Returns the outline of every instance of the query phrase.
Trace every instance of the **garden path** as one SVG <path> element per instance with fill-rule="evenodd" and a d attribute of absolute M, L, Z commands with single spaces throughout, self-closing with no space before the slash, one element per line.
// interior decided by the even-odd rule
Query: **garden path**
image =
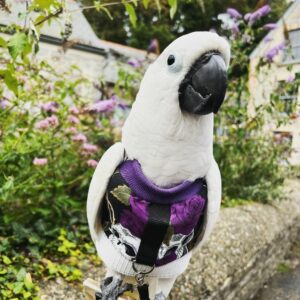
<path fill-rule="evenodd" d="M 293 247 L 283 263 L 278 266 L 277 272 L 264 286 L 253 300 L 270 300 L 268 299 L 277 300 L 300 300 L 300 238 L 294 247 Z"/>

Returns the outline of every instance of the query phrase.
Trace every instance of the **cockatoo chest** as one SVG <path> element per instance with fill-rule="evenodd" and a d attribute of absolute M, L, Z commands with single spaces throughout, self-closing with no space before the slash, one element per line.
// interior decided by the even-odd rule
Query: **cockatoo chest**
<path fill-rule="evenodd" d="M 180 258 L 189 252 L 193 247 L 203 231 L 204 217 L 207 201 L 207 191 L 206 184 L 204 179 L 198 179 L 193 182 L 186 181 L 181 184 L 168 188 L 160 188 L 147 179 L 142 172 L 140 165 L 137 160 L 127 160 L 118 167 L 111 178 L 106 192 L 101 216 L 101 220 L 104 231 L 110 241 L 117 250 L 128 260 L 134 260 L 138 263 L 150 266 L 161 266 Z"/>

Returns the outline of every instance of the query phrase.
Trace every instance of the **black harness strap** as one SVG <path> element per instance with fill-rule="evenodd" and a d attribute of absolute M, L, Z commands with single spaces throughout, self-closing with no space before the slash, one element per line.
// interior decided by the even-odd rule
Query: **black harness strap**
<path fill-rule="evenodd" d="M 142 236 L 141 241 L 136 258 L 136 263 L 149 266 L 154 266 L 157 259 L 158 253 L 168 228 L 170 221 L 170 205 L 164 205 L 152 203 L 149 206 L 149 219 Z"/>

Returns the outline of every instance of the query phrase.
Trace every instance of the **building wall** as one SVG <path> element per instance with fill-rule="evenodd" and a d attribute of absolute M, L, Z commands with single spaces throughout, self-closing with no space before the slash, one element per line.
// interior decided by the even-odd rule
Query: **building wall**
<path fill-rule="evenodd" d="M 274 62 L 271 67 L 257 67 L 260 59 L 269 50 L 285 41 L 284 32 L 284 25 L 287 30 L 300 28 L 300 0 L 290 8 L 289 14 L 277 23 L 277 28 L 268 34 L 266 38 L 271 40 L 266 42 L 262 41 L 255 51 L 252 53 L 250 62 L 249 87 L 251 95 L 251 99 L 249 105 L 249 113 L 253 115 L 255 112 L 255 107 L 268 101 L 270 101 L 270 96 L 280 81 L 285 81 L 290 77 L 300 72 L 300 60 L 284 62 L 284 53 L 282 52 L 274 58 Z M 298 88 L 298 93 L 296 113 L 297 118 L 289 120 L 289 123 L 276 129 L 276 131 L 283 132 L 289 132 L 292 136 L 292 152 L 291 161 L 293 164 L 300 165 L 300 88 Z M 288 70 L 288 66 L 291 68 Z"/>

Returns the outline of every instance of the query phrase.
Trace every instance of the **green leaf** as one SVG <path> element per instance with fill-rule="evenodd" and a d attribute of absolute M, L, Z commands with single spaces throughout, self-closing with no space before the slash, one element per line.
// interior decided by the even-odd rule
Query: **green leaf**
<path fill-rule="evenodd" d="M 128 3 L 124 3 L 125 8 L 128 14 L 129 14 L 129 17 L 131 24 L 134 26 L 132 27 L 136 27 L 137 16 L 136 15 L 134 7 L 130 4 Z"/>
<path fill-rule="evenodd" d="M 4 255 L 3 254 L 2 259 L 3 263 L 7 265 L 10 265 L 12 262 L 9 257 L 8 257 Z"/>
<path fill-rule="evenodd" d="M 27 289 L 30 290 L 34 287 L 33 286 L 31 275 L 30 273 L 26 273 L 25 280 L 24 278 L 24 283 Z"/>
<path fill-rule="evenodd" d="M 159 12 L 160 13 L 161 12 L 161 8 L 160 1 L 159 0 L 155 0 L 156 5 Z"/>
<path fill-rule="evenodd" d="M 110 12 L 109 9 L 105 8 L 107 7 L 102 6 L 101 5 L 100 10 L 104 11 L 111 21 L 112 19 L 113 21 L 113 17 Z"/>
<path fill-rule="evenodd" d="M 148 8 L 149 2 L 151 0 L 143 0 L 143 4 L 146 9 Z"/>
<path fill-rule="evenodd" d="M 170 7 L 170 17 L 172 20 L 177 10 L 177 0 L 168 0 L 168 3 Z"/>
<path fill-rule="evenodd" d="M 97 12 L 98 11 L 99 12 L 101 8 L 102 5 L 101 5 L 100 1 L 94 1 L 94 5 Z"/>
<path fill-rule="evenodd" d="M 17 281 L 22 282 L 24 281 L 26 274 L 26 272 L 25 268 L 21 268 L 17 274 Z"/>
<path fill-rule="evenodd" d="M 59 2 L 55 0 L 34 0 L 31 5 L 30 8 L 36 9 L 40 9 L 49 10 L 53 5 L 53 7 L 57 7 L 59 6 Z"/>
<path fill-rule="evenodd" d="M 14 34 L 8 42 L 8 49 L 11 56 L 14 60 L 20 55 L 24 54 L 28 54 L 28 48 L 30 45 L 28 37 L 25 33 L 19 32 L 18 32 Z"/>
<path fill-rule="evenodd" d="M 0 70 L 0 78 L 3 77 L 4 82 L 8 88 L 16 94 L 17 94 L 18 90 L 18 82 L 16 78 L 12 73 L 11 71 L 7 70 Z M 6 188 L 8 187 L 6 186 L 5 186 Z"/>
<path fill-rule="evenodd" d="M 13 292 L 16 294 L 18 294 L 22 291 L 24 283 L 22 282 L 15 282 L 13 285 Z"/>
<path fill-rule="evenodd" d="M 131 191 L 129 187 L 125 185 L 123 185 L 116 187 L 112 192 L 111 190 L 111 194 L 117 199 L 125 205 L 128 206 L 130 205 L 129 200 L 131 193 Z"/>
<path fill-rule="evenodd" d="M 0 35 L 0 47 L 6 47 L 7 45 L 5 38 L 4 40 Z"/>

